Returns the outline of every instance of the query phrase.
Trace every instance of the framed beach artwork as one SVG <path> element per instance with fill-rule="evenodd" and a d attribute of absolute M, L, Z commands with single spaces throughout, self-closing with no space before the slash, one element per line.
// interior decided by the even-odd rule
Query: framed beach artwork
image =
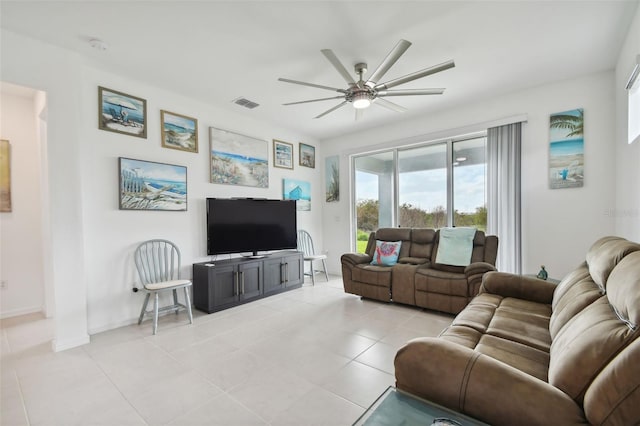
<path fill-rule="evenodd" d="M 296 207 L 298 211 L 311 211 L 311 186 L 310 182 L 285 178 L 283 181 L 283 200 L 296 200 Z"/>
<path fill-rule="evenodd" d="M 198 152 L 198 124 L 197 119 L 179 114 L 161 110 L 161 138 L 163 147 L 173 149 L 196 153 Z"/>
<path fill-rule="evenodd" d="M 582 187 L 584 183 L 584 112 L 581 108 L 550 115 L 550 139 L 549 162 L 549 175 L 550 189 L 571 188 Z"/>
<path fill-rule="evenodd" d="M 12 212 L 11 186 L 11 146 L 9 140 L 0 140 L 0 212 Z"/>
<path fill-rule="evenodd" d="M 304 143 L 299 143 L 299 164 L 304 167 L 315 168 L 315 147 Z"/>
<path fill-rule="evenodd" d="M 335 202 L 339 201 L 339 195 L 340 197 L 339 188 L 339 156 L 334 156 L 326 157 L 325 162 L 325 180 L 326 202 Z"/>
<path fill-rule="evenodd" d="M 98 108 L 99 114 L 98 119 L 99 125 L 99 129 L 144 138 L 148 137 L 146 128 L 147 116 L 146 100 L 120 92 L 102 87 L 98 87 Z"/>
<path fill-rule="evenodd" d="M 274 166 L 280 168 L 293 169 L 293 144 L 278 140 L 273 139 L 273 152 Z"/>
<path fill-rule="evenodd" d="M 187 211 L 187 168 L 183 166 L 119 157 L 119 186 L 120 190 L 119 205 L 120 210 L 154 210 Z"/>
<path fill-rule="evenodd" d="M 210 183 L 247 186 L 262 188 L 268 188 L 269 184 L 268 165 L 268 142 L 248 136 L 226 130 L 210 127 L 209 131 L 210 141 Z"/>

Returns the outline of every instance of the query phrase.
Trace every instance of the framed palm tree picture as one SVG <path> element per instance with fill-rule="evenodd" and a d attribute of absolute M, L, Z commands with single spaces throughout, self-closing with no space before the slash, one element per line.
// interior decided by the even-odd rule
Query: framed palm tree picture
<path fill-rule="evenodd" d="M 581 108 L 550 115 L 550 138 L 549 161 L 549 177 L 550 189 L 571 188 L 582 187 L 584 183 L 584 110 Z"/>

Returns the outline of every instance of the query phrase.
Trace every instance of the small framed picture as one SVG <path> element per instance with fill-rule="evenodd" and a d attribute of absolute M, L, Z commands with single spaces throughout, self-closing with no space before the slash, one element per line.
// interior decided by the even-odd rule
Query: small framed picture
<path fill-rule="evenodd" d="M 146 100 L 120 92 L 102 87 L 98 87 L 98 95 L 99 129 L 144 138 L 148 137 L 146 128 L 147 116 Z"/>
<path fill-rule="evenodd" d="M 293 144 L 278 140 L 273 139 L 273 150 L 274 166 L 280 168 L 293 169 Z"/>
<path fill-rule="evenodd" d="M 198 153 L 198 124 L 197 119 L 183 115 L 161 110 L 161 131 L 162 147 L 195 153 Z"/>
<path fill-rule="evenodd" d="M 315 168 L 315 147 L 313 146 L 302 143 L 299 143 L 299 164 L 304 167 Z"/>

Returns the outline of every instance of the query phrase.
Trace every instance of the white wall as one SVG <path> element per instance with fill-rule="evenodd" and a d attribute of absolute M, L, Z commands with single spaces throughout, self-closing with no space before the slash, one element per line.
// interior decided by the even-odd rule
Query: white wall
<path fill-rule="evenodd" d="M 89 332 L 93 333 L 129 323 L 136 319 L 142 303 L 143 293 L 132 294 L 131 289 L 138 278 L 130 256 L 138 243 L 149 238 L 164 238 L 172 240 L 180 247 L 183 258 L 182 277 L 192 277 L 191 263 L 209 260 L 206 254 L 205 197 L 258 197 L 282 199 L 282 178 L 294 178 L 312 182 L 312 210 L 298 212 L 298 227 L 308 229 L 317 242 L 318 247 L 322 247 L 322 213 L 323 187 L 320 183 L 323 170 L 318 166 L 314 169 L 298 166 L 298 140 L 316 146 L 316 155 L 322 155 L 322 149 L 316 141 L 303 135 L 253 119 L 251 111 L 238 106 L 237 112 L 221 110 L 168 91 L 125 77 L 111 74 L 87 65 L 84 70 L 83 102 L 87 107 L 82 120 L 82 175 L 87 184 L 83 186 L 83 221 L 85 225 L 84 241 L 88 290 L 88 304 Z M 264 140 L 269 150 L 269 160 L 272 165 L 272 138 L 288 141 L 294 144 L 294 171 L 270 167 L 269 188 L 257 188 L 209 183 L 209 126 L 230 130 Z M 118 210 L 118 160 L 120 156 L 186 166 L 188 175 L 188 212 L 128 211 Z M 147 139 L 142 139 L 97 129 L 95 106 L 98 102 L 98 86 L 115 89 L 147 100 Z M 160 109 L 198 118 L 199 153 L 190 153 L 161 147 L 160 130 Z"/>
<path fill-rule="evenodd" d="M 619 235 L 623 235 L 635 241 L 640 241 L 640 181 L 640 141 L 630 145 L 627 143 L 628 109 L 628 99 L 625 87 L 638 55 L 640 55 L 640 7 L 638 7 L 626 38 L 619 55 L 615 73 L 616 119 L 616 202 L 611 214 L 616 220 L 616 231 Z M 635 118 L 640 121 L 640 116 Z"/>
<path fill-rule="evenodd" d="M 204 200 L 207 196 L 282 198 L 282 178 L 287 177 L 310 181 L 312 185 L 312 211 L 298 213 L 298 226 L 310 231 L 318 247 L 322 249 L 322 202 L 324 193 L 321 167 L 307 168 L 297 166 L 298 141 L 316 146 L 316 158 L 322 158 L 322 149 L 317 141 L 304 135 L 252 119 L 250 110 L 222 110 L 125 76 L 107 73 L 72 52 L 2 30 L 1 44 L 1 73 L 3 81 L 44 90 L 48 98 L 46 140 L 49 160 L 43 169 L 47 174 L 48 220 L 45 224 L 44 257 L 45 282 L 50 281 L 54 296 L 56 332 L 55 350 L 60 350 L 88 342 L 88 335 L 135 321 L 142 303 L 142 294 L 130 292 L 137 279 L 131 257 L 135 245 L 142 240 L 157 237 L 172 239 L 180 246 L 183 256 L 183 277 L 191 277 L 190 263 L 206 260 L 205 211 Z M 224 128 L 265 140 L 272 159 L 272 138 L 294 143 L 294 171 L 270 168 L 270 187 L 265 189 L 209 184 L 208 126 Z M 118 160 L 121 156 L 188 166 L 188 212 L 118 211 Z M 148 112 L 148 137 L 144 139 L 98 130 L 96 109 L 99 85 L 147 99 Z M 160 108 L 199 118 L 199 154 L 193 154 L 160 147 Z"/>
<path fill-rule="evenodd" d="M 545 264 L 552 277 L 561 277 L 582 261 L 589 246 L 598 238 L 615 232 L 615 220 L 605 213 L 614 206 L 615 160 L 613 136 L 614 126 L 614 109 L 613 72 L 605 72 L 534 88 L 469 104 L 452 110 L 443 111 L 394 125 L 336 138 L 323 142 L 325 156 L 339 154 L 341 158 L 341 202 L 326 205 L 324 223 L 326 248 L 330 253 L 330 270 L 336 272 L 340 270 L 339 255 L 350 250 L 350 205 L 349 182 L 351 173 L 349 155 L 359 151 L 365 153 L 370 145 L 391 146 L 396 141 L 409 140 L 413 142 L 466 133 L 486 127 L 481 124 L 520 114 L 526 114 L 529 120 L 523 127 L 522 156 L 523 273 L 537 273 L 541 264 Z M 584 107 L 585 119 L 585 184 L 583 188 L 548 190 L 549 114 Z"/>
<path fill-rule="evenodd" d="M 11 144 L 11 175 L 12 211 L 0 213 L 0 278 L 8 284 L 0 293 L 0 319 L 28 313 L 43 311 L 45 301 L 42 244 L 42 233 L 41 212 L 42 208 L 40 184 L 41 175 L 40 146 L 36 131 L 37 117 L 37 107 L 34 99 L 35 91 L 23 91 L 4 88 L 0 95 L 0 138 L 9 140 Z"/>

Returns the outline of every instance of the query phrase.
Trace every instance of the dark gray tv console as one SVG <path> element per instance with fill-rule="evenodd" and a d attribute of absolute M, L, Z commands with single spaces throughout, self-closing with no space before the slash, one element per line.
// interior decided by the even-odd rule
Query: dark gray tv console
<path fill-rule="evenodd" d="M 197 309 L 209 313 L 215 312 L 275 294 L 301 287 L 304 280 L 304 272 L 303 253 L 296 251 L 283 251 L 268 254 L 260 258 L 241 257 L 193 264 L 193 293 L 194 305 Z"/>

